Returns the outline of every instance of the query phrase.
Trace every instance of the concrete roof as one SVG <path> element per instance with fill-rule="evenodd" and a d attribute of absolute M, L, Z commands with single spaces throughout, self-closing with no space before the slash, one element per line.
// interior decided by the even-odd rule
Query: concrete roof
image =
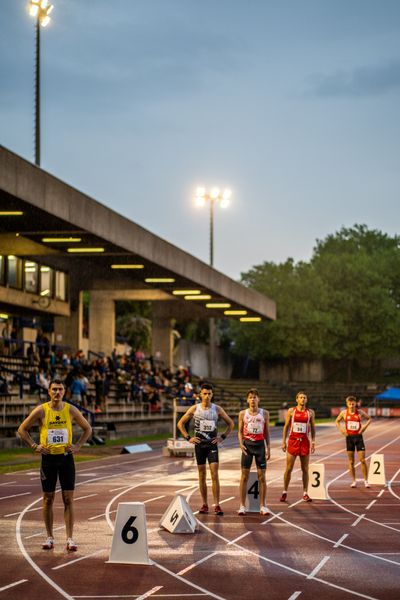
<path fill-rule="evenodd" d="M 211 302 L 229 302 L 232 309 L 243 309 L 248 311 L 248 315 L 271 319 L 277 318 L 275 302 L 262 294 L 245 287 L 196 258 L 65 183 L 0 145 L 0 210 L 21 210 L 25 214 L 21 217 L 0 217 L 0 253 L 39 259 L 45 256 L 47 265 L 69 271 L 79 289 L 161 289 L 160 297 L 176 301 L 178 316 L 182 307 L 197 304 L 191 311 L 197 316 L 223 316 L 221 310 L 210 310 L 205 308 L 205 302 L 193 302 L 177 299 L 172 294 L 172 289 L 199 289 L 204 293 L 212 296 Z M 79 236 L 83 241 L 75 246 L 97 246 L 106 249 L 103 253 L 89 256 L 84 254 L 68 254 L 67 249 L 71 244 L 43 243 L 41 238 L 51 236 Z M 142 263 L 145 269 L 124 271 L 110 269 L 112 263 Z M 176 279 L 174 283 L 164 284 L 148 284 L 144 282 L 145 277 L 168 277 Z"/>

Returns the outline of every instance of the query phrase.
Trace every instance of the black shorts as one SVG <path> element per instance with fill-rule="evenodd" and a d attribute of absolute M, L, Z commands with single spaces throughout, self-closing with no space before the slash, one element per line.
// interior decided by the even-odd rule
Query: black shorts
<path fill-rule="evenodd" d="M 72 453 L 66 454 L 54 454 L 42 455 L 42 462 L 40 471 L 42 488 L 43 492 L 54 492 L 56 487 L 57 477 L 59 478 L 61 489 L 67 491 L 72 491 L 75 487 L 75 466 Z"/>
<path fill-rule="evenodd" d="M 209 464 L 214 463 L 219 463 L 218 444 L 213 444 L 209 442 L 201 442 L 195 445 L 195 452 L 196 460 L 198 465 L 205 465 L 208 458 Z"/>
<path fill-rule="evenodd" d="M 245 469 L 250 469 L 253 461 L 253 457 L 255 457 L 256 467 L 262 469 L 266 469 L 266 459 L 265 444 L 264 440 L 256 441 L 244 440 L 243 443 L 246 448 L 248 453 L 246 454 L 242 451 L 241 462 L 241 467 Z"/>
<path fill-rule="evenodd" d="M 346 438 L 346 448 L 348 452 L 354 452 L 355 450 L 360 451 L 365 451 L 365 447 L 363 438 L 362 434 L 357 434 L 353 435 L 347 435 Z"/>

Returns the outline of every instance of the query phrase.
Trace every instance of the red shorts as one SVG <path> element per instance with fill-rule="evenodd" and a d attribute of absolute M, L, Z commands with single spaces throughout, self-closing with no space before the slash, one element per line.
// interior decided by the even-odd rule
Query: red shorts
<path fill-rule="evenodd" d="M 310 454 L 310 440 L 306 437 L 302 438 L 296 437 L 289 437 L 287 447 L 287 452 L 294 456 L 306 456 Z"/>

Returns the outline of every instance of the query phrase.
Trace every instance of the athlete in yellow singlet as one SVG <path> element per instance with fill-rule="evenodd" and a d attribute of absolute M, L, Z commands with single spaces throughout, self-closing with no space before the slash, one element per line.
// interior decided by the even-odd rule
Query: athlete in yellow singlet
<path fill-rule="evenodd" d="M 77 546 L 72 537 L 74 521 L 73 498 L 75 483 L 75 468 L 73 454 L 77 453 L 90 436 L 92 432 L 91 426 L 76 407 L 64 402 L 65 387 L 62 381 L 53 380 L 49 386 L 50 401 L 35 408 L 19 427 L 18 436 L 36 452 L 42 454 L 41 472 L 41 479 L 43 494 L 43 516 L 47 533 L 47 540 L 42 544 L 42 548 L 49 550 L 54 547 L 53 528 L 53 507 L 57 478 L 59 478 L 64 506 L 64 514 L 67 538 L 67 550 L 76 552 Z M 72 424 L 73 420 L 83 430 L 77 443 L 73 444 L 72 433 Z M 35 425 L 39 425 L 40 431 L 39 444 L 35 443 L 28 431 Z"/>

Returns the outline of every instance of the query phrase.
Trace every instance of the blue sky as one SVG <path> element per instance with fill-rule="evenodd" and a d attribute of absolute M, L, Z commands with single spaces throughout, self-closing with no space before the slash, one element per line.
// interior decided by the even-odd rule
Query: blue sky
<path fill-rule="evenodd" d="M 55 0 L 52 24 L 42 32 L 42 167 L 153 232 L 207 262 L 209 225 L 208 212 L 193 207 L 192 194 L 197 185 L 229 187 L 233 190 L 231 208 L 215 210 L 215 268 L 233 277 L 264 261 L 308 260 L 316 241 L 344 226 L 363 223 L 391 234 L 398 233 L 400 184 L 400 3 L 396 0 L 89 0 Z M 0 144 L 33 161 L 34 28 L 24 0 L 1 0 L 0 43 Z"/>

